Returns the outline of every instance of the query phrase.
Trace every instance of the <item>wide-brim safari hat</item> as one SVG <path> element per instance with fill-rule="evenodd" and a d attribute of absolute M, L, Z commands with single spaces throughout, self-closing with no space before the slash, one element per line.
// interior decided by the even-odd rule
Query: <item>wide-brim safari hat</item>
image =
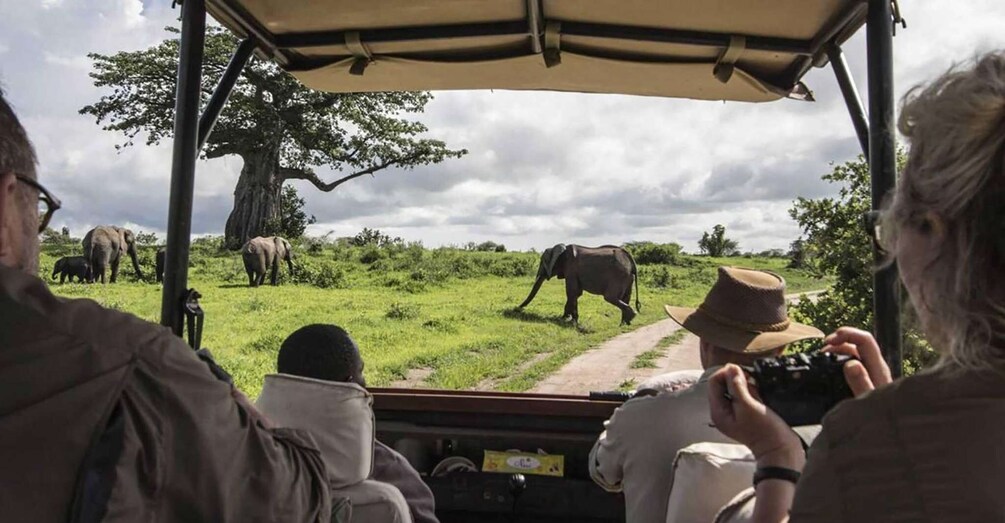
<path fill-rule="evenodd" d="M 759 353 L 769 351 L 800 340 L 824 337 L 818 328 L 791 321 L 787 314 L 784 279 L 780 276 L 769 272 L 735 267 L 719 267 L 718 279 L 706 296 L 704 302 L 697 308 L 673 307 L 665 304 L 667 314 L 684 328 L 710 344 L 738 353 Z"/>

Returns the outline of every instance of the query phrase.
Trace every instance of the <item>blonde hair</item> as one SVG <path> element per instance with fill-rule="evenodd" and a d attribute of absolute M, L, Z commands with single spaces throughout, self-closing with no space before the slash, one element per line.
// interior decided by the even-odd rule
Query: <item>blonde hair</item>
<path fill-rule="evenodd" d="M 923 298 L 939 308 L 931 321 L 942 355 L 939 365 L 965 369 L 1005 368 L 1005 52 L 995 51 L 976 58 L 971 67 L 953 68 L 924 87 L 916 87 L 905 95 L 898 125 L 900 131 L 911 143 L 909 158 L 888 215 L 887 225 L 894 236 L 898 228 L 912 227 L 924 232 L 931 224 L 923 218 L 927 215 L 937 216 L 945 226 L 945 245 L 924 273 L 931 283 L 931 295 Z"/>

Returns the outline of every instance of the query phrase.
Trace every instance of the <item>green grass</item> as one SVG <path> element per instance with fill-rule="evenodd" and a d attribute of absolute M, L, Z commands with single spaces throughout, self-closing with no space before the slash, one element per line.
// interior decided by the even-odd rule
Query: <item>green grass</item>
<path fill-rule="evenodd" d="M 715 278 L 715 264 L 722 262 L 769 268 L 786 276 L 790 293 L 826 287 L 827 283 L 784 269 L 785 259 L 726 259 L 689 258 L 689 266 L 640 266 L 641 312 L 631 327 L 619 327 L 620 312 L 597 296 L 585 295 L 580 299 L 580 325 L 576 327 L 560 320 L 565 298 L 563 281 L 547 281 L 532 304 L 522 311 L 514 309 L 528 294 L 539 257 L 532 253 L 481 253 L 442 249 L 430 251 L 413 246 L 376 254 L 358 249 L 318 249 L 316 253 L 297 256 L 298 276 L 277 287 L 248 288 L 239 255 L 196 247 L 190 265 L 189 286 L 200 290 L 206 319 L 203 343 L 233 376 L 238 386 L 253 398 L 259 393 L 264 374 L 274 372 L 278 347 L 290 332 L 308 323 L 340 324 L 356 339 L 366 362 L 366 377 L 371 386 L 385 386 L 404 378 L 408 369 L 426 367 L 434 370 L 425 384 L 436 388 L 467 389 L 489 379 L 497 390 L 526 391 L 574 357 L 616 335 L 666 318 L 661 305 L 696 306 Z M 56 294 L 74 298 L 87 298 L 151 321 L 159 320 L 161 285 L 148 281 L 138 281 L 126 268 L 115 285 L 51 284 Z M 69 251 L 48 246 L 42 256 L 41 273 L 47 280 L 55 259 Z M 147 248 L 140 257 L 145 271 L 152 272 L 153 248 Z"/>
<path fill-rule="evenodd" d="M 616 390 L 620 392 L 630 392 L 634 390 L 637 385 L 637 381 L 633 378 L 625 380 L 620 383 Z"/>
<path fill-rule="evenodd" d="M 684 329 L 679 329 L 661 339 L 655 348 L 644 352 L 635 357 L 629 367 L 630 369 L 657 368 L 656 361 L 665 355 L 668 348 L 679 343 L 687 333 Z"/>
<path fill-rule="evenodd" d="M 667 336 L 663 337 L 657 344 L 657 349 L 665 349 L 675 345 L 679 344 L 687 334 L 687 331 L 683 329 L 678 329 L 672 333 Z"/>

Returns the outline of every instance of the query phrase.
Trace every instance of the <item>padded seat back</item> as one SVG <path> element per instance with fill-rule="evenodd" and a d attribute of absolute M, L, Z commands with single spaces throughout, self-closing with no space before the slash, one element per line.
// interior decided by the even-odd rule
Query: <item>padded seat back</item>
<path fill-rule="evenodd" d="M 282 374 L 266 375 L 261 394 L 256 403 L 257 407 L 278 426 L 308 430 L 317 442 L 328 470 L 331 487 L 336 489 L 359 483 L 367 479 L 372 472 L 374 439 L 374 417 L 372 409 L 372 396 L 362 387 L 353 383 L 332 382 Z"/>
<path fill-rule="evenodd" d="M 742 491 L 750 487 L 757 462 L 744 445 L 703 442 L 687 446 L 678 452 L 673 465 L 674 473 L 668 503 L 666 523 L 707 523 L 713 521 L 720 509 Z"/>

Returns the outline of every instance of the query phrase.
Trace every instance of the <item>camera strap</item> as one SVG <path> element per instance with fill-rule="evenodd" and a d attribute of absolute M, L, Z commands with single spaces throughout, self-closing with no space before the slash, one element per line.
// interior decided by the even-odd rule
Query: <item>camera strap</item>
<path fill-rule="evenodd" d="M 199 303 L 200 293 L 194 289 L 188 289 L 183 300 L 182 308 L 185 319 L 189 345 L 197 352 L 201 347 L 201 339 L 203 327 L 204 314 Z"/>

